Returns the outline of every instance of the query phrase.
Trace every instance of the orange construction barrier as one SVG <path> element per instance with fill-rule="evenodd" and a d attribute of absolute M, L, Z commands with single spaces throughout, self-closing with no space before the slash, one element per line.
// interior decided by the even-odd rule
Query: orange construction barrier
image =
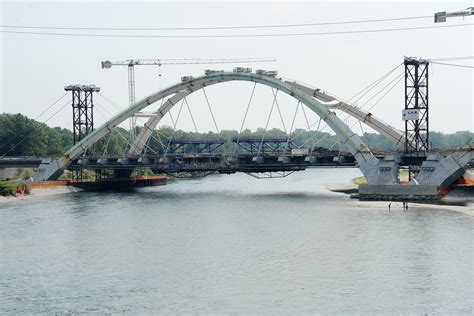
<path fill-rule="evenodd" d="M 57 181 L 53 181 L 37 182 L 33 182 L 29 183 L 30 188 L 47 188 L 56 187 L 65 186 L 69 185 L 70 180 L 59 180 Z"/>

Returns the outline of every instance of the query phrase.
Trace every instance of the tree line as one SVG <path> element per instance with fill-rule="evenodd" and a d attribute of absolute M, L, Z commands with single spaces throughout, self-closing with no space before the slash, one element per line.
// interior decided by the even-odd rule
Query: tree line
<path fill-rule="evenodd" d="M 21 114 L 12 114 L 2 113 L 0 117 L 0 156 L 35 156 L 39 157 L 52 156 L 60 156 L 73 145 L 73 135 L 71 130 L 58 127 L 50 127 L 45 124 L 29 118 Z M 338 150 L 340 146 L 336 136 L 325 132 L 297 129 L 288 136 L 284 131 L 275 128 L 265 131 L 262 127 L 254 131 L 246 129 L 239 135 L 238 131 L 232 130 L 223 130 L 218 133 L 212 132 L 206 132 L 200 133 L 175 130 L 168 126 L 164 126 L 154 131 L 147 148 L 151 151 L 165 150 L 170 139 L 177 140 L 217 140 L 224 141 L 226 150 L 234 150 L 235 144 L 232 140 L 238 137 L 269 138 L 279 137 L 289 138 L 297 147 L 310 148 L 320 147 Z M 131 135 L 128 130 L 119 127 L 95 144 L 91 151 L 98 155 L 120 155 L 124 154 Z M 474 140 L 474 133 L 470 131 L 461 131 L 450 134 L 435 132 L 430 132 L 430 141 L 433 148 L 457 147 L 466 145 Z M 393 151 L 398 149 L 382 136 L 374 133 L 365 133 L 360 137 L 373 150 Z M 139 132 L 142 127 L 137 127 L 135 133 Z"/>

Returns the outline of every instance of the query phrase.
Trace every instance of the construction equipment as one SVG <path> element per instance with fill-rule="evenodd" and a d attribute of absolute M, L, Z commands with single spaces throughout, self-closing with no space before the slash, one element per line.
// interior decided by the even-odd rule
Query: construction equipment
<path fill-rule="evenodd" d="M 163 65 L 175 65 L 198 64 L 227 64 L 244 63 L 267 62 L 275 62 L 276 58 L 240 58 L 218 59 L 208 59 L 195 58 L 191 59 L 133 59 L 129 60 L 112 62 L 113 61 L 105 61 L 101 62 L 102 69 L 108 69 L 114 66 L 128 66 L 128 80 L 129 102 L 129 106 L 132 106 L 135 102 L 135 80 L 134 67 L 140 65 L 157 66 L 161 67 Z M 136 117 L 130 117 L 130 133 L 132 140 L 135 138 Z M 187 79 L 189 77 L 182 77 Z"/>
<path fill-rule="evenodd" d="M 446 22 L 447 17 L 459 17 L 470 16 L 474 15 L 474 7 L 469 7 L 464 10 L 452 12 L 448 12 L 444 11 L 442 12 L 438 12 L 434 14 L 434 22 L 437 23 L 442 22 Z"/>

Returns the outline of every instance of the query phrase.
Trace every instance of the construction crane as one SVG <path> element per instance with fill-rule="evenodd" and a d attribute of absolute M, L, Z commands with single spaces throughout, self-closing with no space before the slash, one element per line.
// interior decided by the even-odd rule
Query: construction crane
<path fill-rule="evenodd" d="M 135 78 L 134 67 L 139 65 L 156 66 L 160 67 L 163 65 L 175 65 L 198 64 L 227 64 L 244 63 L 267 62 L 275 62 L 276 58 L 240 58 L 218 59 L 208 59 L 195 58 L 191 59 L 134 59 L 122 61 L 102 61 L 101 64 L 102 69 L 109 69 L 113 66 L 128 66 L 128 82 L 129 102 L 129 106 L 132 106 L 135 102 Z M 130 130 L 132 141 L 135 135 L 136 118 L 131 117 L 130 120 Z"/>
<path fill-rule="evenodd" d="M 446 22 L 447 17 L 461 17 L 470 16 L 474 15 L 474 7 L 469 7 L 464 10 L 452 12 L 448 12 L 444 11 L 442 12 L 438 12 L 434 14 L 434 22 L 437 23 L 442 22 Z"/>

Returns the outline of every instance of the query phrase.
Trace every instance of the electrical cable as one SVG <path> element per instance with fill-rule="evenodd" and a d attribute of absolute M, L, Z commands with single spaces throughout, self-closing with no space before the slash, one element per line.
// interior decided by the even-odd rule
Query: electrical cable
<path fill-rule="evenodd" d="M 431 14 L 423 16 L 401 17 L 392 18 L 378 19 L 356 20 L 343 21 L 321 22 L 308 23 L 288 24 L 259 25 L 241 26 L 218 26 L 196 27 L 139 27 L 135 28 L 115 27 L 60 27 L 56 26 L 18 25 L 0 25 L 0 27 L 7 28 L 30 29 L 66 30 L 79 30 L 124 31 L 171 31 L 194 30 L 212 30 L 235 29 L 249 29 L 272 28 L 299 27 L 315 26 L 330 25 L 351 24 L 385 22 L 393 21 L 410 20 L 432 18 Z"/>
<path fill-rule="evenodd" d="M 466 68 L 470 68 L 473 69 L 474 67 L 474 66 L 464 65 L 454 64 L 446 63 L 431 61 L 432 64 L 436 64 L 441 65 L 450 66 Z"/>
<path fill-rule="evenodd" d="M 387 32 L 421 30 L 431 29 L 450 28 L 469 26 L 473 26 L 474 23 L 461 23 L 463 24 L 410 27 L 400 28 L 373 29 L 340 31 L 318 32 L 286 33 L 254 34 L 225 34 L 217 35 L 219 34 L 203 35 L 160 35 L 130 34 L 118 34 L 68 33 L 39 32 L 17 31 L 0 30 L 0 33 L 13 34 L 38 35 L 53 36 L 85 37 L 132 38 L 231 38 L 272 37 L 283 37 L 306 36 L 332 35 L 351 34 L 376 33 Z"/>
<path fill-rule="evenodd" d="M 425 60 L 432 61 L 444 61 L 459 60 L 474 59 L 474 56 L 463 56 L 459 57 L 453 57 L 435 58 L 427 59 Z"/>

